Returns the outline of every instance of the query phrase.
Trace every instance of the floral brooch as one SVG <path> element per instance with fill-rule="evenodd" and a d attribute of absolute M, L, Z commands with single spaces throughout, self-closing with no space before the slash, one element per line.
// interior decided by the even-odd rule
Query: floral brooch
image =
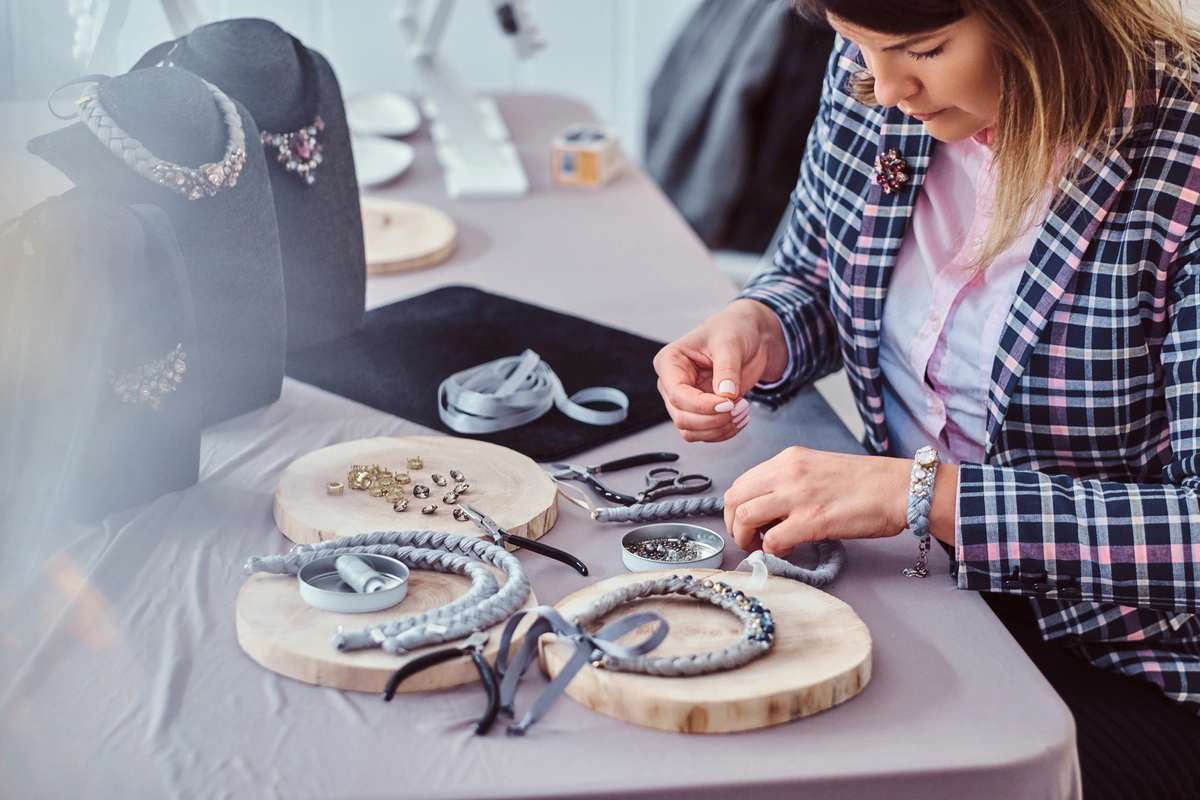
<path fill-rule="evenodd" d="M 895 192 L 910 180 L 911 172 L 909 165 L 897 149 L 893 148 L 877 156 L 874 165 L 874 181 L 881 186 L 884 194 L 890 194 Z"/>

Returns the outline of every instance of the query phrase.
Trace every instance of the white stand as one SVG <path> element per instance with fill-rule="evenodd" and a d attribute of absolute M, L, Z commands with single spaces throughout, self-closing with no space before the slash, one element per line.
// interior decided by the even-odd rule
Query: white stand
<path fill-rule="evenodd" d="M 477 98 L 452 66 L 436 51 L 455 0 L 440 0 L 429 22 L 422 30 L 417 16 L 417 2 L 409 2 L 400 17 L 401 26 L 413 45 L 411 57 L 423 94 L 422 110 L 429 123 L 437 157 L 442 168 L 448 196 L 455 199 L 515 197 L 528 193 L 529 182 L 500 113 L 492 100 Z M 519 35 L 518 52 L 525 54 L 536 50 L 536 33 Z"/>

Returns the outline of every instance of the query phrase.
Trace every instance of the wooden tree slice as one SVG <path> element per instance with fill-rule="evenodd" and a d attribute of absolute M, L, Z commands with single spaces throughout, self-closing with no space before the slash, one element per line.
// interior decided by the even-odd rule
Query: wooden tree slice
<path fill-rule="evenodd" d="M 330 643 L 339 625 L 349 630 L 420 613 L 445 604 L 468 592 L 472 583 L 465 576 L 413 569 L 408 594 L 400 604 L 384 611 L 351 614 L 325 611 L 309 606 L 301 597 L 296 576 L 259 573 L 249 577 L 238 594 L 236 608 L 237 634 L 240 647 L 256 662 L 274 672 L 307 683 L 352 691 L 381 692 L 395 670 L 416 657 L 453 644 L 434 645 L 400 656 L 390 655 L 379 649 L 339 652 Z M 407 679 L 399 686 L 398 692 L 418 692 L 454 686 L 478 680 L 478 673 L 471 659 L 465 656 L 427 669 Z M 493 628 L 483 654 L 494 664 L 504 622 Z M 539 605 L 532 590 L 523 608 Z M 504 585 L 506 574 L 488 565 Z M 523 635 L 524 625 L 516 632 Z"/>
<path fill-rule="evenodd" d="M 406 272 L 441 264 L 453 254 L 457 244 L 457 227 L 450 217 L 441 211 L 425 205 L 373 197 L 362 198 L 361 205 L 368 275 Z"/>
<path fill-rule="evenodd" d="M 871 678 L 871 637 L 864 623 L 847 604 L 822 591 L 789 579 L 772 577 L 759 589 L 748 591 L 749 573 L 689 570 L 698 579 L 721 580 L 760 599 L 770 609 L 776 625 L 775 645 L 768 654 L 738 670 L 693 677 L 667 678 L 583 667 L 566 689 L 567 694 L 588 707 L 618 719 L 653 728 L 690 733 L 722 733 L 768 727 L 820 712 L 857 695 Z M 655 610 L 667 619 L 671 629 L 665 641 L 654 651 L 654 655 L 675 655 L 708 651 L 728 645 L 741 631 L 741 621 L 727 611 L 691 598 L 650 598 L 619 607 L 597 623 L 596 629 L 635 610 Z M 595 598 L 623 585 L 672 573 L 642 572 L 610 578 L 572 594 L 556 606 L 564 617 L 570 619 Z M 542 667 L 553 679 L 573 653 L 575 647 L 546 635 L 539 642 Z M 619 641 L 630 644 L 646 638 L 648 625 Z"/>
<path fill-rule="evenodd" d="M 475 524 L 456 520 L 442 498 L 452 486 L 438 487 L 429 478 L 435 472 L 447 477 L 451 469 L 463 472 L 471 488 L 460 499 L 477 507 L 513 534 L 537 539 L 552 527 L 557 517 L 557 492 L 554 482 L 534 461 L 512 450 L 488 443 L 445 436 L 374 437 L 331 445 L 298 458 L 284 470 L 275 490 L 274 516 L 279 529 L 295 543 L 313 543 L 352 534 L 382 530 L 434 530 L 479 537 L 483 534 Z M 407 457 L 422 457 L 424 468 L 409 471 L 413 482 L 402 487 L 410 508 L 398 514 L 386 500 L 347 487 L 341 495 L 328 495 L 326 485 L 332 481 L 347 482 L 347 473 L 352 464 L 377 465 L 404 472 Z M 425 501 L 414 497 L 411 489 L 420 483 L 429 487 L 431 494 Z M 425 504 L 436 504 L 439 510 L 431 516 L 420 513 Z"/>

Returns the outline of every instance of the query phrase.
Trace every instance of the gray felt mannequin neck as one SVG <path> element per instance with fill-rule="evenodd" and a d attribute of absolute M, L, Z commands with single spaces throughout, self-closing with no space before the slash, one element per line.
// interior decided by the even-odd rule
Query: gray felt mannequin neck
<path fill-rule="evenodd" d="M 140 70 L 112 78 L 102 84 L 99 90 L 99 99 L 114 121 L 130 135 L 137 139 L 155 156 L 173 163 L 192 166 L 221 161 L 230 135 L 211 92 L 201 79 L 184 70 L 167 68 L 159 70 Z"/>
<path fill-rule="evenodd" d="M 260 19 L 242 19 L 214 23 L 198 28 L 180 40 L 169 60 L 179 66 L 205 76 L 231 96 L 238 98 L 251 112 L 262 129 L 274 131 L 289 131 L 311 123 L 316 111 L 315 85 L 316 75 L 306 75 L 293 38 L 272 22 Z"/>

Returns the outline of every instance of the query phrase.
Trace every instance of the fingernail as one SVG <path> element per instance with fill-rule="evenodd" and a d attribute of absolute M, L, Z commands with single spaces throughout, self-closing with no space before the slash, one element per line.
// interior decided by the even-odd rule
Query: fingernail
<path fill-rule="evenodd" d="M 749 409 L 749 402 L 745 398 L 741 398 L 734 406 L 733 411 L 736 414 L 738 414 Z"/>
<path fill-rule="evenodd" d="M 718 393 L 723 394 L 737 394 L 735 383 L 731 380 L 726 379 L 721 382 L 718 387 Z"/>
<path fill-rule="evenodd" d="M 744 411 L 739 414 L 737 413 L 733 414 L 732 419 L 733 423 L 737 425 L 741 423 L 748 418 L 749 411 Z"/>
<path fill-rule="evenodd" d="M 745 428 L 748 425 L 749 421 L 748 415 L 747 417 L 743 418 L 741 422 L 736 424 L 736 428 L 739 432 Z"/>
<path fill-rule="evenodd" d="M 721 413 L 728 412 L 734 409 L 734 402 L 726 400 L 717 405 L 713 410 L 717 413 Z"/>

